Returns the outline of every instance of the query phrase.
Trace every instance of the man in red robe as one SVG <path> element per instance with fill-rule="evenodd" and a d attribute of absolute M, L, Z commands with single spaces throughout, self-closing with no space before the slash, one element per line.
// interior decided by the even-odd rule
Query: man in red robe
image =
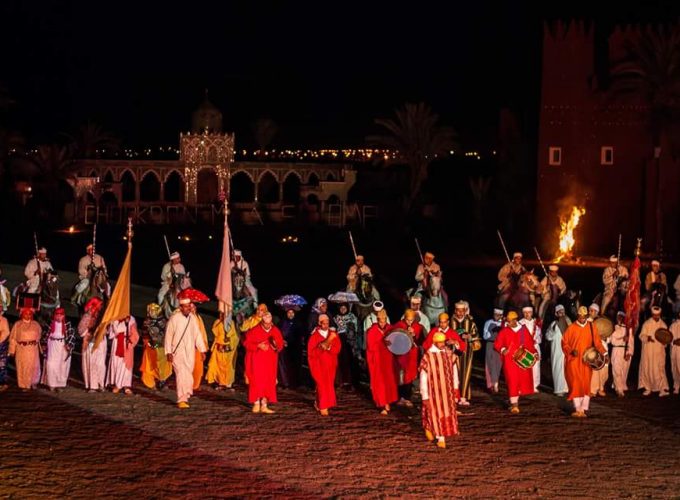
<path fill-rule="evenodd" d="M 518 349 L 522 347 L 538 358 L 533 338 L 525 326 L 518 323 L 518 314 L 514 311 L 510 311 L 507 315 L 507 325 L 501 329 L 494 343 L 494 349 L 501 354 L 504 376 L 506 381 L 511 413 L 516 414 L 520 412 L 518 403 L 520 395 L 526 395 L 535 393 L 532 368 L 522 368 L 514 361 L 513 357 Z"/>
<path fill-rule="evenodd" d="M 562 347 L 565 357 L 565 376 L 569 390 L 567 399 L 573 401 L 575 410 L 572 414 L 573 417 L 582 418 L 587 416 L 585 412 L 589 410 L 590 390 L 592 375 L 592 368 L 583 361 L 583 353 L 592 346 L 607 358 L 606 353 L 594 324 L 588 320 L 588 311 L 584 305 L 578 308 L 578 316 L 575 322 L 569 325 L 562 338 Z"/>
<path fill-rule="evenodd" d="M 373 324 L 367 331 L 366 348 L 371 390 L 374 402 L 381 410 L 381 415 L 387 415 L 390 410 L 390 404 L 398 400 L 397 389 L 397 382 L 394 365 L 395 361 L 394 356 L 388 349 L 388 342 L 385 338 L 391 327 L 387 322 L 387 315 L 384 309 L 377 313 L 377 323 Z"/>
<path fill-rule="evenodd" d="M 458 427 L 454 388 L 454 374 L 457 373 L 456 365 L 458 358 L 451 349 L 446 348 L 446 335 L 440 331 L 433 335 L 433 344 L 425 353 L 420 365 L 420 388 L 422 399 L 422 422 L 427 440 L 432 442 L 436 437 L 438 448 L 446 448 L 445 438 L 458 434 Z"/>
<path fill-rule="evenodd" d="M 426 353 L 432 347 L 434 335 L 438 333 L 443 333 L 446 338 L 445 342 L 448 348 L 452 349 L 457 355 L 461 355 L 467 350 L 467 344 L 460 336 L 457 331 L 450 327 L 449 316 L 447 313 L 441 313 L 438 317 L 439 325 L 431 329 L 427 337 L 423 342 L 423 349 Z M 460 392 L 459 387 L 460 383 L 459 374 L 459 370 L 455 370 L 454 377 L 454 393 L 457 402 L 460 398 Z"/>
<path fill-rule="evenodd" d="M 408 308 L 404 314 L 404 318 L 391 326 L 391 330 L 399 329 L 406 332 L 411 336 L 412 346 L 410 350 L 405 354 L 394 357 L 396 361 L 395 368 L 397 370 L 396 377 L 399 382 L 398 391 L 400 398 L 397 404 L 411 408 L 414 404 L 411 402 L 412 388 L 412 383 L 417 378 L 418 362 L 418 345 L 423 341 L 423 329 L 421 324 L 416 321 L 416 312 Z"/>
<path fill-rule="evenodd" d="M 311 334 L 308 343 L 307 349 L 308 363 L 312 377 L 316 384 L 316 398 L 315 407 L 322 416 L 329 416 L 329 408 L 336 406 L 336 397 L 334 384 L 341 345 L 340 339 L 335 331 L 330 330 L 330 317 L 325 314 L 320 314 L 318 318 L 318 325 Z"/>
<path fill-rule="evenodd" d="M 278 353 L 283 347 L 284 343 L 282 335 L 279 329 L 273 325 L 271 313 L 267 312 L 262 317 L 262 321 L 247 332 L 244 344 L 246 351 L 246 366 L 248 370 L 246 374 L 249 382 L 249 402 L 253 403 L 252 413 L 262 413 L 269 414 L 274 412 L 267 404 L 277 402 L 276 383 Z"/>

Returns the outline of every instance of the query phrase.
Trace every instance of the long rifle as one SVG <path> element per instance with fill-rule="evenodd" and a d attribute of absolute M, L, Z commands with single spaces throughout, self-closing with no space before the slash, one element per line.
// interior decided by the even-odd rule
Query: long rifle
<path fill-rule="evenodd" d="M 497 230 L 497 233 L 502 247 L 506 256 L 508 262 L 510 263 L 511 261 L 510 257 L 508 253 L 507 249 L 502 236 L 500 230 Z"/>
<path fill-rule="evenodd" d="M 537 249 L 538 248 L 534 246 L 535 253 L 546 277 L 548 277 L 548 273 Z"/>
<path fill-rule="evenodd" d="M 355 260 L 357 259 L 357 252 L 355 246 L 355 245 L 351 231 L 348 231 L 349 235 L 349 237 L 353 253 Z"/>
<path fill-rule="evenodd" d="M 171 254 L 168 242 L 166 235 L 163 236 L 169 260 L 172 259 L 170 258 Z"/>
<path fill-rule="evenodd" d="M 620 232 L 618 240 L 617 258 L 616 263 L 616 268 L 615 275 L 618 281 L 619 276 L 620 258 L 621 250 L 622 236 Z"/>
<path fill-rule="evenodd" d="M 417 249 L 421 263 L 424 267 L 424 260 L 420 245 L 419 246 L 419 242 L 417 238 L 414 238 Z"/>

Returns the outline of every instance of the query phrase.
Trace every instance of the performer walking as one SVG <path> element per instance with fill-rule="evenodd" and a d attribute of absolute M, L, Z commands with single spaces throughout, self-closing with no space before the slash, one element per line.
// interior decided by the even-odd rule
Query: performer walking
<path fill-rule="evenodd" d="M 494 343 L 502 326 L 503 310 L 495 308 L 493 312 L 493 317 L 486 322 L 483 329 L 483 338 L 486 342 L 485 351 L 485 373 L 487 388 L 489 392 L 497 393 L 499 389 L 499 380 L 502 367 L 502 361 L 499 353 L 494 350 Z"/>
<path fill-rule="evenodd" d="M 387 347 L 388 342 L 385 337 L 389 329 L 386 312 L 382 310 L 377 313 L 377 323 L 370 327 L 367 333 L 367 359 L 369 371 L 371 392 L 376 406 L 381 408 L 381 415 L 387 415 L 390 411 L 390 404 L 395 402 L 398 398 L 394 364 L 394 357 Z"/>
<path fill-rule="evenodd" d="M 47 339 L 47 346 L 42 379 L 41 383 L 48 386 L 51 391 L 59 391 L 67 386 L 71 363 L 71 346 L 69 346 L 68 329 L 66 321 L 65 312 L 64 308 L 56 308 L 53 315 L 53 319 L 49 327 Z"/>
<path fill-rule="evenodd" d="M 172 366 L 167 360 L 164 348 L 164 338 L 167 325 L 167 321 L 163 315 L 160 305 L 153 303 L 147 304 L 147 316 L 144 321 L 142 328 L 142 336 L 144 348 L 140 367 L 141 379 L 144 385 L 151 389 L 156 389 L 157 383 L 160 390 L 164 387 L 168 378 L 172 375 Z"/>
<path fill-rule="evenodd" d="M 215 384 L 216 390 L 232 389 L 235 378 L 236 355 L 239 342 L 239 338 L 236 332 L 233 319 L 225 316 L 224 312 L 220 312 L 219 317 L 213 324 L 211 330 L 213 334 L 214 338 L 206 376 L 206 381 L 210 384 Z"/>
<path fill-rule="evenodd" d="M 669 386 L 665 370 L 666 357 L 665 346 L 655 339 L 655 333 L 659 328 L 667 329 L 667 325 L 661 318 L 661 308 L 656 306 L 651 309 L 652 313 L 652 317 L 645 321 L 642 326 L 639 336 L 642 343 L 639 375 L 638 388 L 644 389 L 643 396 L 648 396 L 653 392 L 659 392 L 659 397 L 664 397 L 669 395 Z"/>
<path fill-rule="evenodd" d="M 534 351 L 538 354 L 538 358 L 532 368 L 532 376 L 533 376 L 535 392 L 539 391 L 540 382 L 541 378 L 540 365 L 542 334 L 542 323 L 540 318 L 534 318 L 533 306 L 527 306 L 522 309 L 523 318 L 518 322 L 527 328 L 534 342 Z"/>
<path fill-rule="evenodd" d="M 262 316 L 262 322 L 247 332 L 244 342 L 244 346 L 246 350 L 246 363 L 249 386 L 248 396 L 249 402 L 253 404 L 252 412 L 270 414 L 275 412 L 268 405 L 277 402 L 276 383 L 278 356 L 278 351 L 283 348 L 283 338 L 279 329 L 273 325 L 271 313 L 267 312 Z"/>
<path fill-rule="evenodd" d="M 468 303 L 464 301 L 460 301 L 455 304 L 453 317 L 451 319 L 451 326 L 465 343 L 465 348 L 464 353 L 459 361 L 460 379 L 461 383 L 460 387 L 461 391 L 459 405 L 464 406 L 468 406 L 471 398 L 471 388 L 470 384 L 471 380 L 473 356 L 475 351 L 481 349 L 481 343 L 476 325 L 472 317 L 469 313 Z"/>
<path fill-rule="evenodd" d="M 325 313 L 318 316 L 318 325 L 313 331 L 309 339 L 307 350 L 308 362 L 312 378 L 316 384 L 316 396 L 315 407 L 322 416 L 329 416 L 329 409 L 337 405 L 334 383 L 338 361 L 338 356 L 341 350 L 341 344 L 337 333 L 330 330 L 330 319 Z"/>
<path fill-rule="evenodd" d="M 9 338 L 9 355 L 15 357 L 18 387 L 25 391 L 36 389 L 40 380 L 41 370 L 40 366 L 39 345 L 41 334 L 41 328 L 37 321 L 33 320 L 33 309 L 29 308 L 22 308 L 20 318 L 13 326 Z"/>
<path fill-rule="evenodd" d="M 522 349 L 534 356 L 538 356 L 533 339 L 526 327 L 518 323 L 518 315 L 515 311 L 511 311 L 506 315 L 507 325 L 501 329 L 494 343 L 495 350 L 500 353 L 503 361 L 503 371 L 507 387 L 511 413 L 516 414 L 520 413 L 519 402 L 519 396 L 534 394 L 533 374 L 531 369 L 522 367 L 514 361 L 518 350 Z"/>
<path fill-rule="evenodd" d="M 103 305 L 103 301 L 95 296 L 89 300 L 85 306 L 84 313 L 78 325 L 78 333 L 82 340 L 81 356 L 82 362 L 82 370 L 85 387 L 89 392 L 103 391 L 105 387 L 107 344 L 106 338 L 102 340 L 96 348 L 94 334 L 99 322 L 99 317 L 101 309 Z"/>
<path fill-rule="evenodd" d="M 112 386 L 112 391 L 115 395 L 122 390 L 127 395 L 132 395 L 132 373 L 134 361 L 134 350 L 139 340 L 139 336 L 135 319 L 131 315 L 126 318 L 111 322 L 108 327 L 108 338 L 112 340 L 106 384 L 108 386 Z"/>
<path fill-rule="evenodd" d="M 625 313 L 620 310 L 617 314 L 617 323 L 610 338 L 612 348 L 611 357 L 611 362 L 613 382 L 613 387 L 618 397 L 623 397 L 626 390 L 628 390 L 627 383 L 628 374 L 631 362 L 634 352 L 634 345 L 635 343 L 629 330 L 625 324 Z"/>
<path fill-rule="evenodd" d="M 450 350 L 446 348 L 446 334 L 438 332 L 433 335 L 433 345 L 426 351 L 420 364 L 420 388 L 422 399 L 422 422 L 426 437 L 430 442 L 436 439 L 438 448 L 446 448 L 446 437 L 458 435 L 458 426 L 456 406 L 454 394 L 454 375 L 457 371 L 455 365 L 458 357 Z"/>
<path fill-rule="evenodd" d="M 565 376 L 564 355 L 562 348 L 562 341 L 563 335 L 567 328 L 571 324 L 571 320 L 566 315 L 564 306 L 558 304 L 555 308 L 555 319 L 550 325 L 546 331 L 546 340 L 550 341 L 551 363 L 551 368 L 554 388 L 553 391 L 555 395 L 562 396 L 566 395 L 569 389 L 567 385 Z"/>
<path fill-rule="evenodd" d="M 423 335 L 422 326 L 416 322 L 416 312 L 408 308 L 404 314 L 404 319 L 392 325 L 391 330 L 398 329 L 406 332 L 411 336 L 412 344 L 412 348 L 405 354 L 399 355 L 395 358 L 398 382 L 398 388 L 399 400 L 397 404 L 412 408 L 413 404 L 411 400 L 412 392 L 412 385 L 417 376 L 418 368 L 418 346 L 423 342 Z"/>
<path fill-rule="evenodd" d="M 591 381 L 590 396 L 591 398 L 596 396 L 603 397 L 607 396 L 605 391 L 606 383 L 609 377 L 609 359 L 607 356 L 605 366 L 600 370 L 593 370 Z M 593 322 L 598 319 L 600 310 L 599 305 L 594 303 L 589 306 L 589 316 L 588 321 Z M 609 338 L 603 340 L 599 334 L 595 340 L 601 342 L 603 348 L 605 352 L 608 352 L 609 344 Z"/>
<path fill-rule="evenodd" d="M 590 395 L 590 386 L 592 375 L 592 368 L 584 361 L 583 356 L 586 350 L 592 347 L 606 357 L 606 352 L 598 338 L 598 334 L 592 322 L 587 321 L 588 311 L 584 305 L 578 308 L 578 319 L 568 327 L 562 339 L 562 347 L 565 357 L 565 376 L 569 389 L 568 400 L 572 400 L 574 404 L 574 411 L 571 416 L 583 418 L 587 416 L 586 412 L 589 408 Z"/>
<path fill-rule="evenodd" d="M 676 318 L 669 329 L 673 335 L 673 339 L 671 347 L 671 364 L 673 379 L 673 386 L 674 384 L 673 394 L 677 395 L 680 394 L 680 313 L 678 313 Z"/>
<path fill-rule="evenodd" d="M 10 329 L 8 320 L 4 316 L 4 308 L 2 304 L 0 304 L 0 393 L 8 389 L 7 379 L 7 361 L 9 346 Z"/>
<path fill-rule="evenodd" d="M 193 393 L 194 382 L 193 375 L 196 358 L 196 349 L 204 354 L 207 349 L 198 322 L 197 316 L 192 313 L 192 303 L 189 297 L 180 299 L 179 304 L 179 310 L 174 312 L 168 322 L 164 342 L 164 348 L 168 362 L 172 364 L 176 380 L 177 402 L 178 408 L 183 409 L 189 408 L 189 399 Z"/>

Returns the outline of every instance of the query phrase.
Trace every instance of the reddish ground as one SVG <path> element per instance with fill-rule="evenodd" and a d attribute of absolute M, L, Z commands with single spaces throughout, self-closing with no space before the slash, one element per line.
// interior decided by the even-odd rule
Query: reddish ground
<path fill-rule="evenodd" d="M 339 407 L 326 419 L 318 417 L 312 407 L 313 393 L 306 391 L 281 391 L 276 415 L 252 415 L 242 390 L 228 394 L 204 388 L 193 398 L 190 410 L 180 411 L 174 406 L 174 391 L 152 392 L 135 385 L 136 395 L 88 394 L 76 385 L 57 395 L 43 390 L 23 394 L 14 387 L 0 395 L 0 495 L 7 496 L 90 497 L 94 496 L 181 497 L 231 496 L 248 497 L 413 497 L 634 497 L 673 497 L 680 494 L 680 405 L 677 397 L 647 399 L 635 394 L 621 401 L 610 396 L 593 403 L 590 418 L 584 420 L 567 417 L 564 401 L 544 392 L 521 401 L 522 414 L 512 417 L 505 408 L 504 396 L 475 392 L 473 404 L 460 419 L 461 434 L 443 451 L 424 441 L 418 411 L 399 411 L 382 418 L 363 394 L 340 392 Z"/>

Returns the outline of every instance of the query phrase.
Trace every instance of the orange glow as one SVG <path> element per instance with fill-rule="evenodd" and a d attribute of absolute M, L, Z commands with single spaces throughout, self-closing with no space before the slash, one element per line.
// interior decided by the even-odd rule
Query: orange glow
<path fill-rule="evenodd" d="M 573 206 L 569 217 L 562 216 L 560 222 L 561 228 L 559 238 L 559 250 L 555 261 L 558 262 L 572 255 L 572 251 L 576 241 L 574 235 L 574 229 L 578 226 L 580 219 L 586 212 L 585 208 Z"/>

